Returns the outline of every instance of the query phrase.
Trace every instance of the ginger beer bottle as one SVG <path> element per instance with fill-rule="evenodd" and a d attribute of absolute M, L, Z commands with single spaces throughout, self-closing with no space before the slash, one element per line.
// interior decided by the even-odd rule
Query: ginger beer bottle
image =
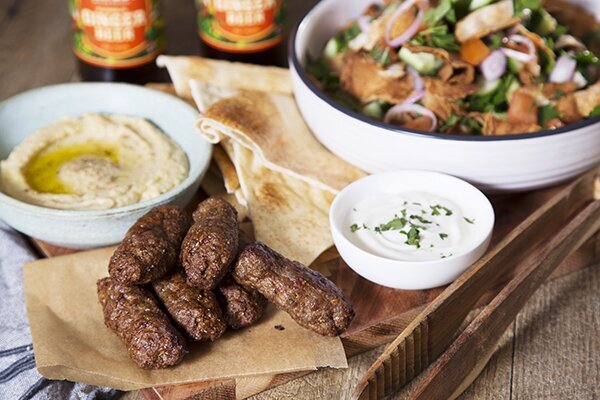
<path fill-rule="evenodd" d="M 160 15 L 159 0 L 70 0 L 70 9 L 73 21 L 74 33 L 73 49 L 78 61 L 81 78 L 86 81 L 120 81 L 141 84 L 158 79 L 158 69 L 155 64 L 155 59 L 164 48 L 163 21 Z"/>
<path fill-rule="evenodd" d="M 283 36 L 284 8 L 281 0 L 196 0 L 198 8 L 198 32 L 203 44 L 202 54 L 209 57 L 249 63 L 273 65 L 286 65 L 285 47 L 283 43 Z"/>

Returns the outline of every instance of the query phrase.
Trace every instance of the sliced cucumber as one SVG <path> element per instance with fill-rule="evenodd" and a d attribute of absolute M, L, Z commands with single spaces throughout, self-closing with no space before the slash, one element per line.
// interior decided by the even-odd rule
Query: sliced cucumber
<path fill-rule="evenodd" d="M 469 10 L 472 11 L 476 10 L 477 9 L 488 5 L 495 1 L 496 0 L 472 0 L 469 6 Z"/>
<path fill-rule="evenodd" d="M 490 94 L 498 89 L 501 83 L 501 79 L 496 79 L 498 80 L 490 81 L 485 81 L 481 82 L 478 89 L 475 93 L 477 95 L 482 96 Z"/>
<path fill-rule="evenodd" d="M 328 41 L 324 50 L 324 56 L 325 58 L 330 60 L 334 58 L 338 53 L 340 49 L 340 45 L 339 41 L 337 37 L 333 37 Z"/>
<path fill-rule="evenodd" d="M 383 110 L 380 102 L 378 101 L 373 101 L 373 102 L 366 104 L 362 109 L 362 114 L 375 119 L 382 119 L 383 117 Z"/>
<path fill-rule="evenodd" d="M 557 20 L 553 16 L 543 9 L 541 9 L 538 11 L 541 15 L 541 20 L 536 29 L 537 33 L 543 36 L 545 36 L 555 31 L 557 27 Z"/>
<path fill-rule="evenodd" d="M 517 74 L 523 67 L 523 63 L 514 59 L 515 58 L 508 57 L 508 59 L 507 63 L 509 71 L 515 74 Z"/>
<path fill-rule="evenodd" d="M 510 102 L 515 91 L 521 87 L 518 81 L 514 80 L 509 87 L 506 93 L 506 98 L 508 102 Z"/>
<path fill-rule="evenodd" d="M 412 67 L 418 72 L 423 75 L 434 75 L 444 63 L 441 59 L 430 53 L 421 52 L 419 53 L 414 53 L 404 47 L 402 47 L 398 54 L 400 59 L 404 62 Z"/>

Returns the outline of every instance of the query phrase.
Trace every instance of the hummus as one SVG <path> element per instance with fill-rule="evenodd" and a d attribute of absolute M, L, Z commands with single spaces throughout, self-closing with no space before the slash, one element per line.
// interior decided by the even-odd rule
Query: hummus
<path fill-rule="evenodd" d="M 157 127 L 145 119 L 130 116 L 95 114 L 86 114 L 80 117 L 61 119 L 36 131 L 13 150 L 7 159 L 0 162 L 0 182 L 2 190 L 10 196 L 31 204 L 57 209 L 80 210 L 108 209 L 132 204 L 154 198 L 174 188 L 188 177 L 189 167 L 187 157 L 181 148 Z"/>

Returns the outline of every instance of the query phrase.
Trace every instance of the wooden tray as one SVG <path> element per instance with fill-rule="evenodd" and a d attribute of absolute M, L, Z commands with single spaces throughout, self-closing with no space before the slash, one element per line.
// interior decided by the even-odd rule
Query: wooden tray
<path fill-rule="evenodd" d="M 349 329 L 341 338 L 348 358 L 392 341 L 427 304 L 437 297 L 443 288 L 415 291 L 404 291 L 391 289 L 376 285 L 358 276 L 343 262 L 334 247 L 320 256 L 314 263 L 327 268 L 330 272 L 330 277 L 343 291 L 355 308 L 356 317 Z M 196 400 L 245 398 L 296 378 L 311 372 L 303 372 L 206 382 L 153 388 L 142 390 L 142 394 L 149 400 L 173 400 L 192 399 Z M 528 216 L 531 212 L 546 202 L 564 186 L 522 194 L 495 197 L 491 199 L 496 213 L 496 225 L 492 242 L 492 246 L 496 243 Z M 600 259 L 600 235 L 597 235 L 561 265 L 549 279 L 559 277 L 591 265 Z M 57 247 L 32 239 L 34 243 L 43 254 L 49 257 L 72 253 L 77 251 Z M 497 289 L 493 289 L 480 300 L 480 304 L 484 304 L 496 293 Z"/>

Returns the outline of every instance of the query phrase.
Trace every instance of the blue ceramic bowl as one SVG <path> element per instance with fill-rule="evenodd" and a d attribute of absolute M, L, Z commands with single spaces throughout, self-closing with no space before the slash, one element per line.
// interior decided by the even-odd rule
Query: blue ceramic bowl
<path fill-rule="evenodd" d="M 128 229 L 136 220 L 155 206 L 166 204 L 186 205 L 196 192 L 211 160 L 212 148 L 194 129 L 198 113 L 192 106 L 170 95 L 146 88 L 126 84 L 106 83 L 71 83 L 45 87 L 26 92 L 0 103 L 0 159 L 6 159 L 12 149 L 39 128 L 63 117 L 78 116 L 89 112 L 123 114 L 145 118 L 153 122 L 182 147 L 187 155 L 190 167 L 189 175 L 182 183 L 170 191 L 150 200 L 114 209 L 87 211 L 75 211 L 51 209 L 25 203 L 0 192 L 0 218 L 22 233 L 59 246 L 74 248 L 86 248 L 110 245 L 120 242 Z"/>

